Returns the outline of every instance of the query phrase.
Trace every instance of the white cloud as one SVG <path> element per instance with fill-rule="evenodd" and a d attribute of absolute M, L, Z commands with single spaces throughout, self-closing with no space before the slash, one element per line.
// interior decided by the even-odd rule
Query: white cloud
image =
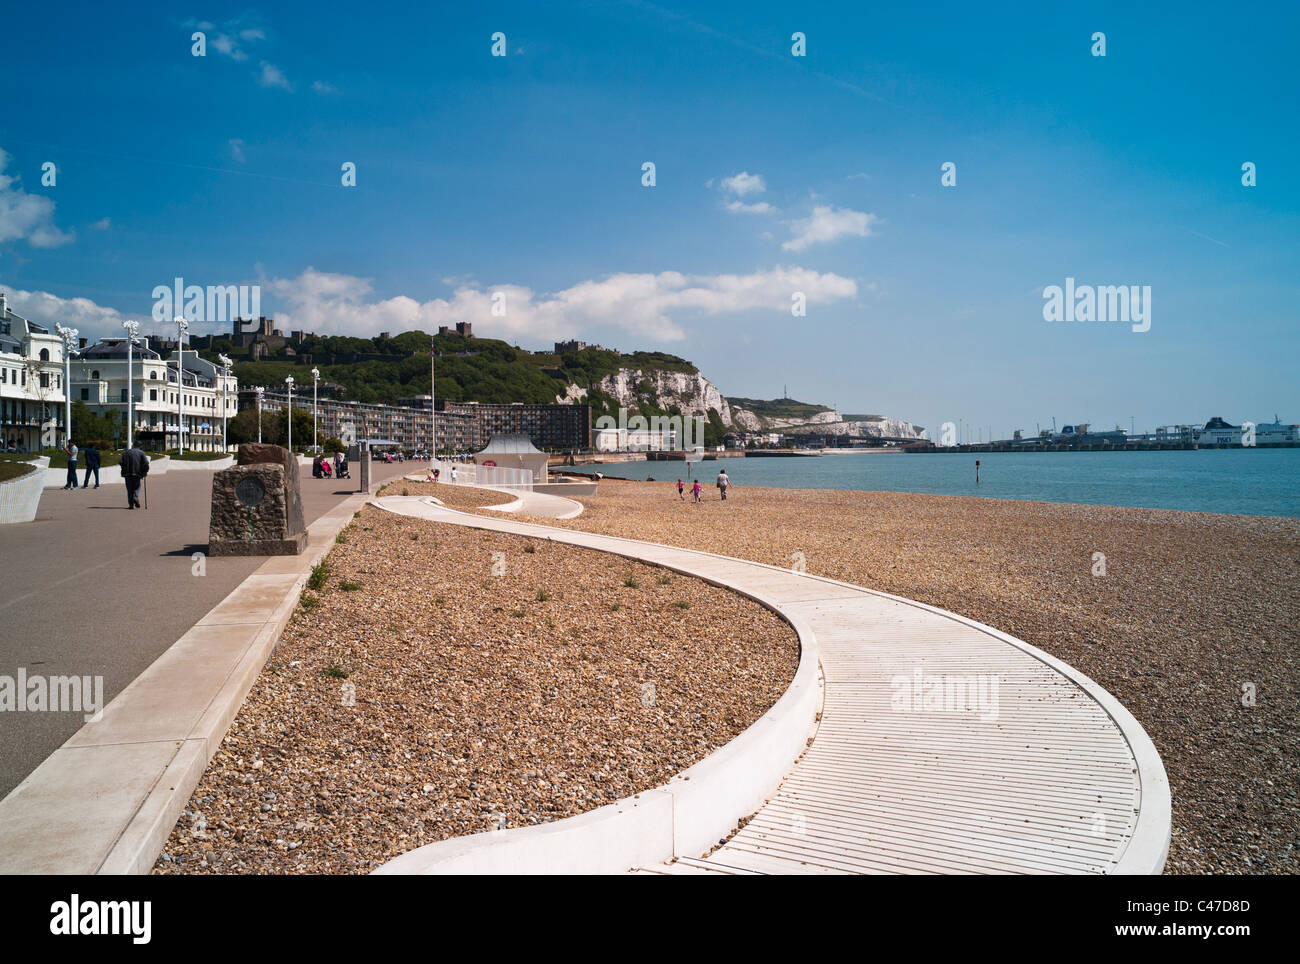
<path fill-rule="evenodd" d="M 734 213 L 749 213 L 768 214 L 776 212 L 777 209 L 767 202 L 760 202 L 749 204 L 736 200 L 733 200 L 726 205 L 726 209 Z"/>
<path fill-rule="evenodd" d="M 487 286 L 458 281 L 452 296 L 420 302 L 404 295 L 376 300 L 370 279 L 308 268 L 296 277 L 263 281 L 263 309 L 282 331 L 302 329 L 319 333 L 372 337 L 380 331 L 398 332 L 418 328 L 428 331 L 459 321 L 471 321 L 482 335 L 537 344 L 576 336 L 598 327 L 616 327 L 635 335 L 641 343 L 678 341 L 684 338 L 683 316 L 716 316 L 754 310 L 788 313 L 792 291 L 803 291 L 809 303 L 824 304 L 856 298 L 859 286 L 853 279 L 803 268 L 780 266 L 747 274 L 691 275 L 670 271 L 653 274 L 620 274 L 582 282 L 556 292 L 538 293 L 525 286 L 510 284 Z M 46 292 L 11 289 L 0 283 L 16 313 L 50 326 L 59 323 L 78 328 L 85 338 L 120 335 L 125 314 L 85 298 L 66 299 Z M 493 294 L 505 293 L 505 317 L 492 314 Z M 148 335 L 154 326 L 148 311 L 138 317 Z M 225 326 L 201 326 L 196 331 L 201 334 Z M 274 307 L 267 305 L 268 295 L 276 299 Z"/>
<path fill-rule="evenodd" d="M 99 231 L 106 230 L 111 227 L 111 218 L 105 217 L 91 224 L 90 229 Z"/>
<path fill-rule="evenodd" d="M 258 83 L 265 87 L 278 87 L 289 91 L 293 89 L 283 72 L 276 66 L 266 61 L 261 61 L 260 72 L 258 76 Z"/>
<path fill-rule="evenodd" d="M 229 148 L 232 159 L 242 164 L 245 160 L 245 156 L 243 152 L 243 145 L 244 143 L 242 139 L 235 138 L 228 141 Z"/>
<path fill-rule="evenodd" d="M 207 37 L 208 46 L 222 55 L 238 62 L 246 61 L 249 55 L 244 48 L 243 44 L 252 44 L 266 39 L 265 33 L 258 27 L 246 27 L 241 25 L 243 17 L 230 20 L 218 25 L 210 21 L 188 21 L 186 27 L 203 31 Z"/>
<path fill-rule="evenodd" d="M 52 329 L 55 324 L 61 324 L 78 329 L 81 336 L 93 339 L 107 335 L 122 335 L 121 323 L 127 318 L 115 309 L 101 306 L 86 298 L 65 299 L 44 291 L 28 291 L 6 287 L 0 282 L 0 289 L 5 291 L 10 307 L 15 313 Z M 148 323 L 148 317 L 139 320 Z"/>
<path fill-rule="evenodd" d="M 871 225 L 880 219 L 875 215 L 843 208 L 836 208 L 826 205 L 819 205 L 814 207 L 811 217 L 790 222 L 794 236 L 782 245 L 784 250 L 801 251 L 813 244 L 828 242 L 847 236 L 867 237 L 871 232 Z"/>
<path fill-rule="evenodd" d="M 18 178 L 4 175 L 9 158 L 4 150 L 0 148 L 0 244 L 14 240 L 26 240 L 31 246 L 39 248 L 51 248 L 74 241 L 75 234 L 58 229 L 53 220 L 55 205 L 51 198 L 26 193 L 18 184 Z"/>
<path fill-rule="evenodd" d="M 284 302 L 284 308 L 275 314 L 279 328 L 373 337 L 377 331 L 419 328 L 428 331 L 458 321 L 472 321 L 484 335 L 541 342 L 571 337 L 597 326 L 615 326 L 649 341 L 677 341 L 686 335 L 675 316 L 692 313 L 716 315 L 752 310 L 788 311 L 792 291 L 802 291 L 811 303 L 826 303 L 856 297 L 857 285 L 852 279 L 802 268 L 778 267 L 745 275 L 688 275 L 678 272 L 619 274 L 582 282 L 557 292 L 537 293 L 525 286 L 506 284 L 483 287 L 467 284 L 457 286 L 452 296 L 423 302 L 404 296 L 374 301 L 368 279 L 307 269 L 295 279 L 273 279 L 266 288 Z M 493 296 L 497 291 L 505 294 L 505 317 L 492 315 Z"/>
<path fill-rule="evenodd" d="M 337 89 L 329 83 L 318 80 L 313 82 L 312 87 L 313 91 L 321 95 L 336 93 Z"/>
<path fill-rule="evenodd" d="M 752 193 L 763 193 L 767 188 L 761 175 L 751 174 L 747 172 L 741 172 L 733 176 L 721 179 L 721 186 L 724 191 L 742 197 Z"/>

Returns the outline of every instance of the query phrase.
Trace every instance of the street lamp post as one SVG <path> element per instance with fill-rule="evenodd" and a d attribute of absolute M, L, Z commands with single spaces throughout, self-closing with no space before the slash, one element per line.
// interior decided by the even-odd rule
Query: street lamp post
<path fill-rule="evenodd" d="M 262 444 L 262 401 L 265 388 L 257 385 L 254 389 L 256 397 L 258 429 L 258 443 Z"/>
<path fill-rule="evenodd" d="M 318 421 L 318 386 L 320 375 L 318 368 L 314 368 L 310 371 L 313 377 L 313 452 L 318 451 L 318 431 L 317 427 Z"/>
<path fill-rule="evenodd" d="M 188 327 L 187 321 L 181 316 L 177 316 L 173 319 L 177 329 L 177 370 L 178 424 L 177 429 L 178 455 L 184 455 L 183 422 L 184 418 L 183 363 L 183 344 L 184 334 Z"/>
<path fill-rule="evenodd" d="M 139 322 L 129 320 L 123 322 L 122 326 L 127 334 L 126 338 L 128 351 L 127 380 L 128 384 L 127 417 L 127 449 L 133 448 L 133 430 L 134 426 L 133 403 L 134 396 L 133 387 L 133 346 L 137 341 L 140 326 Z"/>
<path fill-rule="evenodd" d="M 286 377 L 285 382 L 288 388 L 288 406 L 287 410 L 288 422 L 288 448 L 291 455 L 293 451 L 292 442 L 292 394 L 295 379 L 291 375 Z"/>
<path fill-rule="evenodd" d="M 228 404 L 227 399 L 227 388 L 233 362 L 228 356 L 218 355 L 218 359 L 221 366 L 222 374 L 223 436 L 223 455 L 228 452 L 227 423 Z"/>
<path fill-rule="evenodd" d="M 64 389 L 65 399 L 65 443 L 71 441 L 71 417 L 70 412 L 71 404 L 70 369 L 71 357 L 75 350 L 79 333 L 77 329 L 67 328 L 61 325 L 56 325 L 56 332 L 62 339 L 64 343 L 65 369 Z"/>

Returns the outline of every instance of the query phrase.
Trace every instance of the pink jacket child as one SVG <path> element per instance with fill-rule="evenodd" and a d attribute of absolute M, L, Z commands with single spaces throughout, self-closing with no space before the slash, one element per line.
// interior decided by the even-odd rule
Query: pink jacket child
<path fill-rule="evenodd" d="M 702 486 L 699 480 L 695 480 L 692 486 L 692 492 L 695 503 L 701 501 Z"/>

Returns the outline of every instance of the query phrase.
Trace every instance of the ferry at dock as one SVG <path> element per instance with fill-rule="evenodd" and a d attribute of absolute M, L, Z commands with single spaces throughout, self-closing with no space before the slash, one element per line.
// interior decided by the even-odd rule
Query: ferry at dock
<path fill-rule="evenodd" d="M 1219 417 L 1213 417 L 1206 424 L 1197 438 L 1197 444 L 1201 446 L 1243 446 L 1246 436 L 1243 426 L 1232 425 Z M 1276 415 L 1273 423 L 1259 423 L 1254 426 L 1254 445 L 1259 446 L 1300 443 L 1300 424 L 1282 424 Z"/>

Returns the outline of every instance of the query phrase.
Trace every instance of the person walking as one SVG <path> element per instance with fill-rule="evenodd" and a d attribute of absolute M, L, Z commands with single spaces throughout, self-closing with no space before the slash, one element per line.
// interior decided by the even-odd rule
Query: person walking
<path fill-rule="evenodd" d="M 684 501 L 684 492 L 685 488 L 683 480 L 679 477 L 676 484 L 679 495 L 679 500 Z"/>
<path fill-rule="evenodd" d="M 721 500 L 726 502 L 728 489 L 731 483 L 729 478 L 724 469 L 719 472 L 716 483 L 721 495 Z"/>
<path fill-rule="evenodd" d="M 342 469 L 343 461 L 343 452 L 336 452 L 334 456 L 334 469 L 336 478 L 342 478 L 345 474 Z"/>
<path fill-rule="evenodd" d="M 85 452 L 85 477 L 82 485 L 83 489 L 89 486 L 92 471 L 95 479 L 94 489 L 100 487 L 99 472 L 101 465 L 101 454 L 93 442 L 88 442 Z"/>
<path fill-rule="evenodd" d="M 456 484 L 457 480 L 457 466 L 454 462 L 450 468 L 450 484 Z"/>
<path fill-rule="evenodd" d="M 64 488 L 65 490 L 78 488 L 76 473 L 77 473 L 77 464 L 78 448 L 69 437 L 65 442 L 63 449 L 67 458 L 67 473 L 66 482 Z"/>
<path fill-rule="evenodd" d="M 697 503 L 701 502 L 702 487 L 700 481 L 695 479 L 692 487 L 693 501 Z"/>
<path fill-rule="evenodd" d="M 140 508 L 139 493 L 141 481 L 148 474 L 150 461 L 143 451 L 136 445 L 125 452 L 122 457 L 120 469 L 125 483 L 128 500 L 128 509 Z"/>

